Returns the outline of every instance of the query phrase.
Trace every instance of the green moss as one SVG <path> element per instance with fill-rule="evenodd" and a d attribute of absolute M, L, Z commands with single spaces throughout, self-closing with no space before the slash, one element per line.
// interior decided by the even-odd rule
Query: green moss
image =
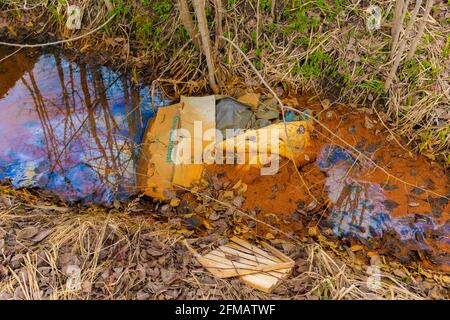
<path fill-rule="evenodd" d="M 179 27 L 178 25 L 177 31 L 176 33 L 180 40 L 184 41 L 182 42 L 189 41 L 190 37 L 185 28 L 181 25 Z"/>
<path fill-rule="evenodd" d="M 317 50 L 309 56 L 308 60 L 302 67 L 302 71 L 305 77 L 308 79 L 314 76 L 319 76 L 322 71 L 326 72 L 332 60 L 331 56 L 327 54 L 320 50 Z"/>
<path fill-rule="evenodd" d="M 421 141 L 419 144 L 419 152 L 423 152 L 424 150 L 431 149 L 432 144 L 433 130 L 430 128 L 428 128 L 424 134 L 423 133 L 421 137 Z"/>
<path fill-rule="evenodd" d="M 293 40 L 293 43 L 298 46 L 303 46 L 308 47 L 310 44 L 310 38 L 306 36 L 302 36 Z"/>
<path fill-rule="evenodd" d="M 277 29 L 277 24 L 273 22 L 271 23 L 270 23 L 265 27 L 267 28 L 265 28 L 267 32 L 272 33 L 274 33 Z"/>
<path fill-rule="evenodd" d="M 248 51 L 249 51 L 247 46 L 244 42 L 242 45 L 241 43 L 240 49 L 241 49 L 243 53 L 248 53 Z"/>
<path fill-rule="evenodd" d="M 417 80 L 421 70 L 420 69 L 419 64 L 416 63 L 415 59 L 411 59 L 404 62 L 403 67 L 399 75 L 400 80 L 403 81 L 410 81 L 414 84 Z"/>
<path fill-rule="evenodd" d="M 225 38 L 232 39 L 234 37 L 234 33 L 231 31 L 225 31 L 223 35 L 224 35 Z"/>
<path fill-rule="evenodd" d="M 300 32 L 304 32 L 308 30 L 309 28 L 309 19 L 307 15 L 303 10 L 299 10 L 296 14 L 294 20 L 290 23 L 289 27 L 289 31 L 293 31 L 295 30 Z"/>
<path fill-rule="evenodd" d="M 438 76 L 441 71 L 441 69 L 430 61 L 428 60 L 420 60 L 418 63 L 415 59 L 411 59 L 404 62 L 402 66 L 401 70 L 399 74 L 399 80 L 406 82 L 415 83 L 419 80 L 419 76 L 425 80 L 434 80 Z"/>
<path fill-rule="evenodd" d="M 438 138 L 441 144 L 442 142 L 443 146 L 449 138 L 450 134 L 450 124 L 447 125 L 447 126 L 438 132 Z"/>
<path fill-rule="evenodd" d="M 251 37 L 253 42 L 256 43 L 257 38 L 257 34 L 256 31 L 252 31 L 251 33 Z"/>
<path fill-rule="evenodd" d="M 259 59 L 257 60 L 256 60 L 254 64 L 257 70 L 262 70 L 263 66 L 263 64 L 261 60 Z"/>
<path fill-rule="evenodd" d="M 114 2 L 113 0 L 114 11 L 114 15 L 115 13 L 117 17 L 122 16 L 128 15 L 131 12 L 132 6 L 130 3 L 126 2 L 126 0 L 115 0 Z"/>
<path fill-rule="evenodd" d="M 138 14 L 133 17 L 134 29 L 134 34 L 136 39 L 139 40 L 146 48 L 149 44 L 149 40 L 154 34 L 154 25 L 153 21 L 150 17 L 141 15 L 142 14 Z"/>

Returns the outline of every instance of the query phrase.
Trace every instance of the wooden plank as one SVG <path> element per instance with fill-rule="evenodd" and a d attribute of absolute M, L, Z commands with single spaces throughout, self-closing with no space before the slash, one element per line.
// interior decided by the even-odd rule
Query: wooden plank
<path fill-rule="evenodd" d="M 259 263 L 258 261 L 249 259 L 250 258 L 243 257 L 241 253 L 232 249 L 223 246 L 211 252 L 203 257 L 220 262 L 226 263 L 231 262 L 230 264 L 234 266 L 238 267 L 237 263 L 245 265 L 247 267 L 252 267 L 262 265 L 278 265 L 281 263 L 275 263 L 269 260 L 267 261 L 270 263 Z M 241 260 L 235 261 L 229 260 L 227 256 L 229 254 L 233 255 Z"/>
<path fill-rule="evenodd" d="M 233 261 L 227 258 L 225 254 L 225 253 L 218 251 L 215 250 L 202 257 L 219 263 L 223 263 L 224 265 L 231 266 L 238 268 L 252 268 L 259 265 L 256 263 L 251 263 L 248 261 L 240 261 L 242 260 L 237 261 Z"/>
<path fill-rule="evenodd" d="M 247 242 L 243 240 L 236 237 L 234 237 L 230 239 L 230 240 L 242 246 L 246 247 L 246 248 L 255 252 L 269 259 L 273 259 L 275 258 L 280 261 L 277 262 L 282 262 L 284 261 L 278 258 L 279 257 L 274 257 L 270 255 L 270 254 L 255 246 L 254 246 Z"/>
<path fill-rule="evenodd" d="M 276 257 L 270 257 L 263 256 L 258 253 L 240 245 L 236 243 L 232 242 L 231 242 L 226 245 L 229 247 L 238 250 L 254 255 L 263 259 L 268 259 L 275 263 L 283 262 L 281 260 Z"/>
<path fill-rule="evenodd" d="M 202 265 L 215 276 L 219 278 L 226 278 L 240 276 L 243 282 L 252 287 L 265 292 L 270 292 L 285 279 L 289 276 L 294 265 L 294 261 L 269 245 L 265 243 L 265 247 L 274 254 L 278 251 L 278 258 L 258 248 L 243 240 L 233 237 L 233 241 L 210 252 L 203 257 L 184 240 L 184 243 Z M 229 254 L 237 257 L 240 261 L 233 261 L 228 258 Z M 289 261 L 281 261 L 282 258 Z"/>
<path fill-rule="evenodd" d="M 253 266 L 239 262 L 231 261 L 225 258 L 225 254 L 218 252 L 214 252 L 215 256 L 211 257 L 212 252 L 205 256 L 201 256 L 197 257 L 200 263 L 204 265 L 205 267 L 213 269 L 217 271 L 216 273 L 218 277 L 227 277 L 238 276 L 255 273 L 272 271 L 282 269 L 293 267 L 290 262 L 279 263 L 271 265 L 262 265 L 258 264 Z M 224 257 L 219 257 L 221 253 Z"/>
<path fill-rule="evenodd" d="M 278 263 L 264 257 L 258 257 L 253 254 L 248 253 L 240 251 L 239 251 L 235 248 L 228 247 L 228 245 L 226 245 L 218 248 L 218 250 L 222 250 L 224 252 L 237 255 L 243 259 L 247 259 L 251 261 L 253 261 L 257 264 L 263 264 L 267 265 L 270 264 L 274 264 Z"/>
<path fill-rule="evenodd" d="M 249 286 L 264 292 L 269 293 L 291 274 L 291 268 L 287 269 L 278 270 L 277 274 L 274 274 L 274 272 L 269 272 L 268 274 L 262 273 L 247 275 L 240 277 L 243 282 Z"/>
<path fill-rule="evenodd" d="M 284 254 L 280 251 L 274 248 L 268 244 L 264 242 L 262 242 L 262 245 L 269 250 L 274 254 L 280 259 L 286 262 L 293 261 L 292 259 Z"/>

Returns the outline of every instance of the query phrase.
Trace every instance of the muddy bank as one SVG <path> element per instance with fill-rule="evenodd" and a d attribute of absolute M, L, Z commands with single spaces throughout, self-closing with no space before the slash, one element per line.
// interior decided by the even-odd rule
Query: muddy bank
<path fill-rule="evenodd" d="M 243 208 L 255 213 L 259 219 L 289 234 L 302 236 L 315 226 L 319 226 L 324 233 L 342 240 L 349 246 L 360 242 L 370 251 L 393 256 L 403 263 L 421 262 L 424 267 L 450 271 L 450 245 L 447 237 L 450 232 L 449 205 L 450 181 L 447 168 L 422 156 L 415 155 L 407 150 L 401 138 L 393 138 L 369 108 L 355 110 L 345 107 L 324 110 L 319 104 L 300 97 L 289 101 L 291 105 L 302 110 L 313 109 L 320 120 L 329 130 L 316 126 L 313 134 L 315 142 L 316 154 L 314 161 L 300 168 L 298 174 L 292 163 L 283 162 L 277 175 L 261 177 L 259 169 L 239 170 L 230 165 L 217 165 L 208 167 L 208 175 L 223 183 L 230 180 L 233 184 L 240 180 L 247 185 L 247 190 L 243 195 Z M 283 236 L 262 223 L 255 228 L 260 236 L 273 237 Z M 349 145 L 367 157 L 358 154 Z"/>

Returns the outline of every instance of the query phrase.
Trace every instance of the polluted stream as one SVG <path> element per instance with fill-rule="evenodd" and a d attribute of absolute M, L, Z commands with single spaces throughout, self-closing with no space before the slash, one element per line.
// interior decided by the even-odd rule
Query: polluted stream
<path fill-rule="evenodd" d="M 205 173 L 221 183 L 242 181 L 248 185 L 243 195 L 242 208 L 255 214 L 257 218 L 287 233 L 300 236 L 317 224 L 339 240 L 362 243 L 368 250 L 396 257 L 402 264 L 420 260 L 425 267 L 448 272 L 450 268 L 449 174 L 447 168 L 422 156 L 413 154 L 403 148 L 405 143 L 392 138 L 370 109 L 339 107 L 324 110 L 319 101 L 298 96 L 283 101 L 288 105 L 301 111 L 311 110 L 330 131 L 315 125 L 312 135 L 314 142 L 312 155 L 307 163 L 296 169 L 291 161 L 282 161 L 279 171 L 276 175 L 261 176 L 259 168 L 251 168 L 244 173 L 237 165 L 208 165 Z M 16 188 L 38 188 L 52 192 L 66 202 L 109 206 L 116 200 L 125 200 L 136 191 L 136 169 L 139 150 L 148 121 L 155 115 L 157 108 L 170 103 L 154 96 L 155 111 L 152 107 L 149 86 L 134 85 L 130 77 L 102 66 L 72 61 L 59 52 L 31 52 L 23 50 L 0 63 L 0 181 Z M 257 233 L 263 236 L 274 231 L 259 223 L 256 227 Z M 0 51 L 0 60 L 9 53 Z"/>
<path fill-rule="evenodd" d="M 114 199 L 126 199 L 135 189 L 135 166 L 139 151 L 138 146 L 147 122 L 153 115 L 148 86 L 132 86 L 130 77 L 115 72 L 107 68 L 71 62 L 59 53 L 20 52 L 0 64 L 0 156 L 0 180 L 9 180 L 14 187 L 38 187 L 52 192 L 69 203 L 80 202 L 87 204 L 110 205 Z M 163 103 L 156 98 L 156 106 Z"/>

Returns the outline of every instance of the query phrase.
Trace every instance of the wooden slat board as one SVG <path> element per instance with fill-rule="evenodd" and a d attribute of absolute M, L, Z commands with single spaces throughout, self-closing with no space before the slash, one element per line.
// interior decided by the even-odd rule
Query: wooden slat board
<path fill-rule="evenodd" d="M 280 284 L 282 280 L 287 278 L 290 274 L 294 265 L 294 261 L 276 249 L 265 243 L 263 245 L 270 253 L 239 238 L 233 237 L 230 242 L 202 256 L 185 242 L 190 251 L 194 253 L 198 261 L 209 271 L 218 278 L 225 278 L 239 276 L 248 285 L 265 292 L 271 292 L 274 288 Z"/>

